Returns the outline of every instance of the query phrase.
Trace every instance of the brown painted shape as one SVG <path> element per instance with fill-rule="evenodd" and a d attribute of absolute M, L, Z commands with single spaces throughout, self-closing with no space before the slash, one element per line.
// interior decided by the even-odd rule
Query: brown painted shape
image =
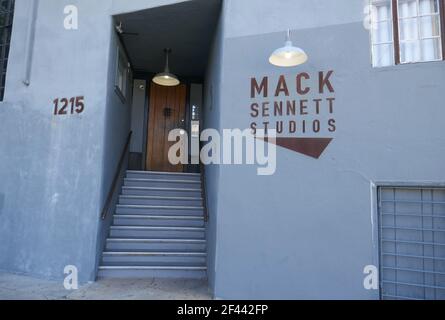
<path fill-rule="evenodd" d="M 322 154 L 332 141 L 332 138 L 303 138 L 281 137 L 277 137 L 275 141 L 267 141 L 270 139 L 259 139 L 264 140 L 295 152 L 300 153 L 313 158 L 319 159 Z"/>

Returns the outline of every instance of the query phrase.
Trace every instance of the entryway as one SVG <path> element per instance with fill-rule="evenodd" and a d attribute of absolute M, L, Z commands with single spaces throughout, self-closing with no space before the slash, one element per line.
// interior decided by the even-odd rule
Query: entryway
<path fill-rule="evenodd" d="M 195 0 L 122 15 L 115 17 L 122 61 L 119 66 L 132 65 L 130 78 L 133 86 L 131 128 L 133 135 L 130 147 L 129 169 L 125 174 L 99 267 L 98 278 L 170 278 L 205 279 L 207 275 L 206 209 L 203 176 L 199 165 L 192 165 L 190 159 L 199 156 L 199 150 L 190 148 L 193 139 L 199 139 L 203 113 L 205 78 L 208 58 L 220 10 L 221 0 Z M 177 129 L 188 138 L 189 162 L 184 164 L 171 164 L 168 155 L 170 146 L 177 142 L 168 140 L 170 131 Z M 125 88 L 125 72 L 120 72 L 118 85 Z"/>
<path fill-rule="evenodd" d="M 119 28 L 119 37 L 133 71 L 133 95 L 131 129 L 134 132 L 130 148 L 130 169 L 140 171 L 181 172 L 199 173 L 199 166 L 187 165 L 172 166 L 168 160 L 168 151 L 170 144 L 167 138 L 170 130 L 180 128 L 186 131 L 191 146 L 192 128 L 201 130 L 204 99 L 203 90 L 212 84 L 205 83 L 208 61 L 219 16 L 221 4 L 221 0 L 195 0 L 116 16 L 115 21 Z M 180 85 L 171 87 L 154 84 L 153 79 L 156 75 L 165 71 L 166 61 L 165 50 L 168 50 L 168 67 L 170 73 L 179 79 Z M 192 153 L 196 150 L 190 150 L 189 158 L 197 156 Z"/>

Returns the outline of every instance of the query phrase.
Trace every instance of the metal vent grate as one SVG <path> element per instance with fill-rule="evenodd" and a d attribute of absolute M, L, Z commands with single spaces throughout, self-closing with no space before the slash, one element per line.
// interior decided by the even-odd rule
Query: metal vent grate
<path fill-rule="evenodd" d="M 4 96 L 6 77 L 7 66 L 8 60 L 11 37 L 13 18 L 14 4 L 14 0 L 1 0 L 0 3 L 0 70 L 0 75 L 1 79 L 0 86 L 0 101 L 2 101 Z"/>
<path fill-rule="evenodd" d="M 424 300 L 445 299 L 445 188 L 413 188 L 383 187 L 379 190 L 380 273 L 381 299 L 397 299 Z"/>

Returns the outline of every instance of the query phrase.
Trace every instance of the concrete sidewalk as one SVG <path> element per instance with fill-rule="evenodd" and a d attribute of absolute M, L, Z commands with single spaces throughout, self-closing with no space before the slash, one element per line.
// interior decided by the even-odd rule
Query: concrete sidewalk
<path fill-rule="evenodd" d="M 206 300 L 211 299 L 206 281 L 198 280 L 156 279 L 102 279 L 97 282 L 84 285 L 77 290 L 73 291 L 68 291 L 64 289 L 62 282 L 37 279 L 30 277 L 0 272 L 0 300 Z"/>

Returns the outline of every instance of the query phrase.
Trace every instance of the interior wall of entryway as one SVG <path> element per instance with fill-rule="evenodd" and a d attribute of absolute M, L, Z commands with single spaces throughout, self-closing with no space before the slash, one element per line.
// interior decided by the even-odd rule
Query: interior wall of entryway
<path fill-rule="evenodd" d="M 131 129 L 133 133 L 130 148 L 129 169 L 136 170 L 143 170 L 143 160 L 146 154 L 144 146 L 146 143 L 146 132 L 148 104 L 147 89 L 150 84 L 150 82 L 146 79 L 135 78 L 133 82 L 133 96 L 131 109 Z"/>
<path fill-rule="evenodd" d="M 96 269 L 98 267 L 106 238 L 112 221 L 115 206 L 117 202 L 123 176 L 125 173 L 125 168 L 128 164 L 128 157 L 126 158 L 122 168 L 118 167 L 123 152 L 130 132 L 133 92 L 131 72 L 129 72 L 129 78 L 127 79 L 126 90 L 121 94 L 117 92 L 116 83 L 118 58 L 118 54 L 124 53 L 124 47 L 115 29 L 116 22 L 113 18 L 110 27 L 110 36 L 107 81 L 106 80 L 107 87 L 104 130 L 102 169 L 102 206 L 105 206 L 105 202 L 111 189 L 114 177 L 120 168 L 120 175 L 119 184 L 115 187 L 115 191 L 105 219 L 100 220 L 98 229 L 96 263 Z"/>

